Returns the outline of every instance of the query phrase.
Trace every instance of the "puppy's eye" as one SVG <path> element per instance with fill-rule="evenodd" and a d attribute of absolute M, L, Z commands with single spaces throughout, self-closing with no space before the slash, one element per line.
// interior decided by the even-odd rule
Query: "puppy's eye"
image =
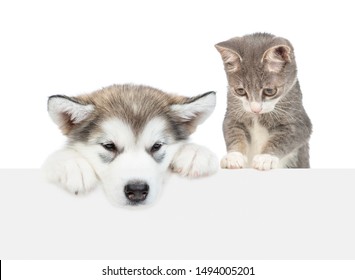
<path fill-rule="evenodd" d="M 101 146 L 108 151 L 113 152 L 115 152 L 117 150 L 115 144 L 113 143 L 102 143 Z"/>
<path fill-rule="evenodd" d="M 237 95 L 241 96 L 245 96 L 246 94 L 246 93 L 245 89 L 240 87 L 241 88 L 236 88 L 235 91 Z"/>
<path fill-rule="evenodd" d="M 163 145 L 163 143 L 159 142 L 158 142 L 154 144 L 151 148 L 150 152 L 153 153 L 159 151 Z"/>
<path fill-rule="evenodd" d="M 266 96 L 273 96 L 277 93 L 277 89 L 275 88 L 264 88 L 263 90 L 263 94 Z"/>

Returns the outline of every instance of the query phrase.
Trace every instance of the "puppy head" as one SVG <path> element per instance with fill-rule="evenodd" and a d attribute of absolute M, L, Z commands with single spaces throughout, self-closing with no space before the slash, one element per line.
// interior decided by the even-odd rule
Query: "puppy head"
<path fill-rule="evenodd" d="M 90 94 L 77 97 L 51 96 L 48 101 L 48 111 L 52 119 L 68 138 L 68 145 L 79 152 L 90 164 L 95 171 L 108 197 L 113 204 L 121 206 L 130 205 L 148 205 L 156 199 L 169 169 L 169 165 L 180 146 L 195 130 L 198 125 L 205 121 L 215 108 L 215 93 L 211 92 L 190 98 L 168 94 L 153 88 L 141 86 L 124 85 L 122 86 L 112 86 Z"/>

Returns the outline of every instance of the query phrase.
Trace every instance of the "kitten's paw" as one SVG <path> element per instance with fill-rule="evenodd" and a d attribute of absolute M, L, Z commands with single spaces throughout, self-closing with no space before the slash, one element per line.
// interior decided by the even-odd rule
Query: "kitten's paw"
<path fill-rule="evenodd" d="M 278 157 L 268 154 L 258 154 L 260 155 L 255 155 L 253 159 L 252 167 L 259 170 L 268 170 L 277 168 L 279 164 L 279 160 L 280 161 Z"/>
<path fill-rule="evenodd" d="M 48 181 L 57 185 L 58 185 L 72 193 L 76 194 L 88 192 L 97 186 L 98 180 L 95 172 L 89 163 L 80 154 L 73 150 L 68 149 L 64 149 L 54 153 L 47 159 L 42 168 L 45 176 Z"/>
<path fill-rule="evenodd" d="M 239 152 L 229 152 L 222 158 L 220 164 L 221 168 L 228 169 L 240 169 L 245 167 L 247 163 L 247 157 L 241 153 Z"/>
<path fill-rule="evenodd" d="M 205 147 L 190 143 L 188 144 L 184 144 L 181 148 L 176 154 L 170 166 L 172 171 L 186 177 L 194 177 L 194 178 L 206 176 L 211 175 L 217 172 L 218 168 L 218 160 L 215 154 Z"/>

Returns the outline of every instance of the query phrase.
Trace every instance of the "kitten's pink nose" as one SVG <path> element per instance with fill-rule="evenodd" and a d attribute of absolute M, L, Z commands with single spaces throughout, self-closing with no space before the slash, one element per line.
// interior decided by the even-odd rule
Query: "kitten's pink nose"
<path fill-rule="evenodd" d="M 250 106 L 252 112 L 257 114 L 261 112 L 262 110 L 262 104 L 257 102 L 252 102 L 251 101 Z"/>

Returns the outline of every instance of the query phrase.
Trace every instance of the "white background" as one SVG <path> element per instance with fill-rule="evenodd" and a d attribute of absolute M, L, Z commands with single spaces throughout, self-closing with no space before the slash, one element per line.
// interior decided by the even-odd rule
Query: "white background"
<path fill-rule="evenodd" d="M 317 168 L 354 168 L 355 143 L 354 128 L 354 74 L 355 56 L 354 29 L 355 23 L 351 1 L 224 1 L 72 1 L 11 1 L 0 1 L 0 92 L 1 96 L 0 123 L 1 128 L 0 157 L 0 168 L 38 168 L 47 155 L 64 144 L 64 138 L 49 118 L 46 111 L 47 96 L 54 94 L 76 95 L 89 92 L 114 83 L 128 83 L 147 84 L 167 91 L 188 95 L 198 94 L 212 90 L 217 91 L 218 104 L 215 113 L 194 135 L 193 140 L 209 147 L 221 157 L 226 152 L 221 128 L 226 105 L 226 80 L 220 56 L 213 44 L 233 37 L 255 32 L 268 32 L 288 38 L 294 44 L 305 107 L 314 124 L 314 131 L 311 142 L 311 166 Z"/>

